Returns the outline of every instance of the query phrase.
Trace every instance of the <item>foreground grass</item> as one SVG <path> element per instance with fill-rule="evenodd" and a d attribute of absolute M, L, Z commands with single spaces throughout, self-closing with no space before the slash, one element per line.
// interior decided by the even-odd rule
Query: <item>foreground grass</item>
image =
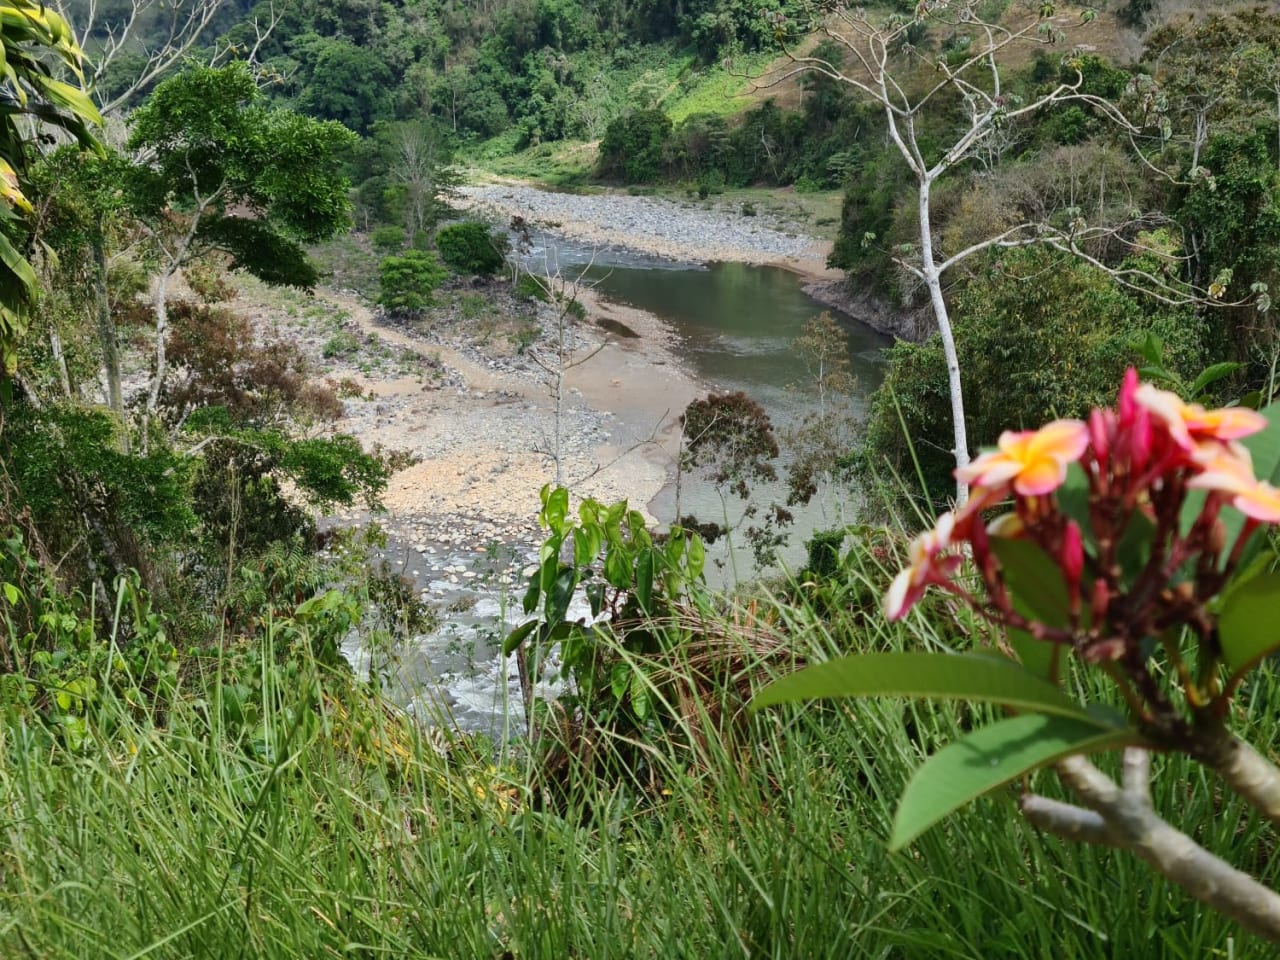
<path fill-rule="evenodd" d="M 563 804 L 543 807 L 529 790 L 531 764 L 510 749 L 460 742 L 445 756 L 373 699 L 304 663 L 285 680 L 263 671 L 263 702 L 278 704 L 252 729 L 233 726 L 218 696 L 185 699 L 161 722 L 104 702 L 89 725 L 94 733 L 80 749 L 68 750 L 22 714 L 10 714 L 0 733 L 0 955 L 7 957 L 416 957 L 537 958 L 712 957 L 1264 957 L 1265 951 L 1124 855 L 1042 839 L 1016 818 L 1013 789 L 951 818 L 902 855 L 884 849 L 897 793 L 922 756 L 958 732 L 949 712 L 897 701 L 826 705 L 774 711 L 722 730 L 703 717 L 676 734 L 709 733 L 700 757 L 664 740 L 647 748 L 655 789 L 638 791 L 572 767 Z M 1156 765 L 1157 805 L 1182 827 L 1244 867 L 1275 881 L 1270 834 L 1178 759 Z M 846 630 L 793 605 L 784 612 L 800 655 L 819 656 L 848 645 Z M 891 648 L 905 643 L 897 628 L 862 626 L 863 644 Z M 1273 742 L 1276 724 L 1269 716 L 1252 732 L 1257 743 Z"/>

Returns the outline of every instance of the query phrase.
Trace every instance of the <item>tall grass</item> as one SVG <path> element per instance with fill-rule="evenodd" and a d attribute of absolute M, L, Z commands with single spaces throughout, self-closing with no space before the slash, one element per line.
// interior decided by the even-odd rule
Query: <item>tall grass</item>
<path fill-rule="evenodd" d="M 109 697 L 98 707 L 83 749 L 64 749 L 38 724 L 14 712 L 0 730 L 0 957 L 238 957 L 714 958 L 885 957 L 1027 958 L 1264 956 L 1264 949 L 1151 874 L 1128 855 L 1040 838 L 1016 816 L 1014 789 L 953 816 L 902 854 L 886 854 L 884 843 L 901 785 L 926 753 L 957 734 L 962 717 L 952 711 L 900 701 L 814 704 L 731 721 L 703 710 L 646 748 L 657 790 L 639 791 L 573 766 L 562 804 L 551 808 L 526 788 L 534 772 L 527 758 L 496 769 L 486 745 L 459 740 L 446 755 L 370 696 L 311 662 L 261 673 L 264 723 L 246 732 L 227 724 L 217 691 L 181 699 L 165 717 L 142 716 Z M 1174 822 L 1244 867 L 1275 881 L 1271 834 L 1180 759 L 1156 765 L 1156 804 Z M 848 647 L 853 632 L 843 614 L 792 603 L 780 608 L 797 657 L 817 658 Z M 927 634 L 859 619 L 860 643 L 886 649 L 948 642 L 954 631 Z M 1277 735 L 1274 711 L 1257 713 L 1251 735 L 1264 745 Z M 876 586 L 882 574 L 868 566 L 851 572 L 850 588 Z M 1274 691 L 1266 675 L 1252 694 L 1264 706 Z"/>

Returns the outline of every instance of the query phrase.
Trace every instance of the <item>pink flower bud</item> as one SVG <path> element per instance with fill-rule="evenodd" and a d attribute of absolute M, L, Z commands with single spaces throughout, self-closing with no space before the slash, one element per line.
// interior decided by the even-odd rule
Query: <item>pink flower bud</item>
<path fill-rule="evenodd" d="M 1153 438 L 1150 417 L 1145 409 L 1139 408 L 1134 412 L 1127 429 L 1129 452 L 1130 473 L 1140 473 L 1147 465 L 1151 457 Z M 1121 427 L 1124 426 L 1122 417 Z"/>
<path fill-rule="evenodd" d="M 1064 530 L 1060 561 L 1068 586 L 1074 589 L 1078 589 L 1083 566 L 1084 555 L 1082 535 L 1079 526 L 1074 520 L 1069 520 Z"/>
<path fill-rule="evenodd" d="M 1094 459 L 1100 469 L 1105 470 L 1108 463 L 1110 451 L 1110 435 L 1114 422 L 1114 416 L 1111 412 L 1095 408 L 1090 415 L 1088 423 L 1091 447 Z"/>
<path fill-rule="evenodd" d="M 1126 370 L 1119 394 L 1117 404 L 1117 411 L 1121 427 L 1128 427 L 1132 421 L 1137 408 L 1135 397 L 1139 384 L 1137 370 L 1131 367 Z"/>

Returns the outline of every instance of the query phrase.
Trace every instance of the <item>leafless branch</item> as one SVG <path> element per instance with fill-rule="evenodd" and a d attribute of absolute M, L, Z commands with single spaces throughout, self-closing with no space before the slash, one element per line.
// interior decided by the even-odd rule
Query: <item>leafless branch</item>
<path fill-rule="evenodd" d="M 1280 941 L 1280 895 L 1213 855 L 1155 813 L 1149 792 L 1150 754 L 1140 747 L 1125 749 L 1121 787 L 1083 756 L 1072 756 L 1055 765 L 1059 778 L 1081 799 L 1082 807 L 1032 794 L 1025 795 L 1020 802 L 1022 813 L 1034 826 L 1065 839 L 1110 847 L 1134 853 L 1162 875 L 1194 896 L 1253 932 L 1272 941 Z"/>

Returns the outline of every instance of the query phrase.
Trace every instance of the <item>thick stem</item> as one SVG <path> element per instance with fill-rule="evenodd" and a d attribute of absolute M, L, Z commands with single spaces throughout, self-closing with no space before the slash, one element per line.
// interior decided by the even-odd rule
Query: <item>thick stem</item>
<path fill-rule="evenodd" d="M 1259 813 L 1273 823 L 1280 825 L 1280 770 L 1251 746 L 1223 730 L 1213 742 L 1207 755 L 1197 755 L 1197 759 L 1215 771 L 1227 785 Z"/>
<path fill-rule="evenodd" d="M 1280 942 L 1280 895 L 1196 844 L 1190 837 L 1172 827 L 1153 811 L 1148 788 L 1149 755 L 1138 747 L 1126 749 L 1123 790 L 1083 756 L 1067 757 L 1055 766 L 1061 780 L 1079 796 L 1087 809 L 1035 795 L 1024 796 L 1020 804 L 1023 815 L 1036 827 L 1065 839 L 1108 846 L 1132 852 L 1167 879 L 1248 930 L 1268 940 Z"/>

